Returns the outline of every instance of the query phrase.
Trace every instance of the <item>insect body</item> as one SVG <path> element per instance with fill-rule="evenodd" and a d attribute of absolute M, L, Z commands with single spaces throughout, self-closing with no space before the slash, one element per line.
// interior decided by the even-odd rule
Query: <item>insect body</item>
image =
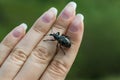
<path fill-rule="evenodd" d="M 54 38 L 55 39 L 51 39 L 47 40 L 49 39 L 43 41 L 58 41 L 57 48 L 58 46 L 59 43 L 60 45 L 60 47 L 64 53 L 65 55 L 65 53 L 62 47 L 63 46 L 67 48 L 70 48 L 71 47 L 71 43 L 69 37 L 65 35 L 60 35 L 60 32 L 56 32 L 58 33 L 49 34 L 49 36 L 53 36 Z"/>

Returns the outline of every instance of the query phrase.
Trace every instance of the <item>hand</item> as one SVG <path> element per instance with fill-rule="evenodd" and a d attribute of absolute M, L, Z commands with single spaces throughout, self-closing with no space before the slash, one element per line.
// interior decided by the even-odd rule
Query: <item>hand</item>
<path fill-rule="evenodd" d="M 76 3 L 72 2 L 70 2 L 63 10 L 60 14 L 56 20 L 57 11 L 55 8 L 51 8 L 47 11 L 35 22 L 30 30 L 25 35 L 25 31 L 27 27 L 27 25 L 26 24 L 22 24 L 17 27 L 6 36 L 3 40 L 0 45 L 0 80 L 64 80 L 76 56 L 82 39 L 83 31 L 83 16 L 80 14 L 75 15 L 76 11 Z M 52 42 L 43 40 L 48 39 L 52 38 L 48 36 L 45 36 L 49 34 L 54 32 L 59 32 L 62 34 L 64 34 L 70 37 L 71 43 L 72 43 L 70 48 L 64 48 L 65 54 L 65 56 L 61 49 L 57 50 L 57 53 L 56 51 L 56 47 L 57 41 Z"/>

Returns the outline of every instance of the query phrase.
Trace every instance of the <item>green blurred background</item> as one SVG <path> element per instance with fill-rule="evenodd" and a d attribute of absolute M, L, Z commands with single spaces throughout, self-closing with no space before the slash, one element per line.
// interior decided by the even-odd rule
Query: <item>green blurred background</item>
<path fill-rule="evenodd" d="M 66 79 L 67 80 L 120 80 L 120 32 L 120 0 L 73 0 L 74 1 L 78 4 L 77 11 L 77 13 L 80 13 L 84 14 L 85 18 L 85 30 L 82 44 L 77 57 Z M 57 8 L 59 12 L 63 9 L 66 4 L 72 0 L 1 0 L 0 1 L 0 41 L 4 38 L 6 34 L 10 31 L 16 26 L 24 22 L 28 24 L 29 28 L 30 28 L 36 19 L 45 11 L 54 6 L 55 7 Z"/>

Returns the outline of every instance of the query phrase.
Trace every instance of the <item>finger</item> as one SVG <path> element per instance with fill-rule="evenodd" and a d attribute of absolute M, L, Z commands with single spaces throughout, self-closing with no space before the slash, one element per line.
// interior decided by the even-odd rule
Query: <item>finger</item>
<path fill-rule="evenodd" d="M 24 63 L 26 60 L 28 56 L 32 50 L 42 38 L 47 32 L 50 28 L 54 22 L 56 18 L 56 9 L 54 8 L 52 8 L 46 12 L 38 19 L 30 30 L 21 41 L 17 44 L 15 48 L 12 52 L 11 54 L 7 59 L 2 66 L 0 70 L 0 80 L 12 80 L 13 78 L 21 68 Z M 11 73 L 8 73 L 9 72 Z"/>
<path fill-rule="evenodd" d="M 56 41 L 55 44 L 52 42 L 48 42 L 42 41 L 45 40 L 46 38 L 50 38 L 48 36 L 44 38 L 42 39 L 44 40 L 41 40 L 41 41 L 31 54 L 27 61 L 26 62 L 23 67 L 14 80 L 38 80 L 39 78 L 42 74 L 46 68 L 52 58 L 55 54 L 56 48 Z M 59 16 L 57 20 L 52 29 L 54 30 L 52 31 L 57 31 L 61 33 L 65 32 L 68 26 L 71 22 L 75 16 L 75 12 L 76 4 L 72 2 L 73 3 L 69 3 L 62 12 Z M 52 32 L 50 31 L 47 33 L 49 34 Z M 25 74 L 27 75 L 24 75 Z"/>
<path fill-rule="evenodd" d="M 20 25 L 11 31 L 3 40 L 0 44 L 0 66 L 1 66 L 5 59 L 6 59 L 10 52 L 21 39 L 24 35 L 25 33 L 26 28 L 27 29 L 26 23 L 25 25 L 24 23 Z"/>
<path fill-rule="evenodd" d="M 83 31 L 83 16 L 80 14 L 78 14 L 75 18 L 71 25 L 70 26 L 66 35 L 67 35 L 71 38 L 71 42 L 72 42 L 71 48 L 67 49 L 64 50 L 66 54 L 64 56 L 63 51 L 59 50 L 59 51 L 53 60 L 44 73 L 40 80 L 49 80 L 47 79 L 52 80 L 64 80 L 69 70 L 72 65 L 77 53 L 82 39 Z"/>

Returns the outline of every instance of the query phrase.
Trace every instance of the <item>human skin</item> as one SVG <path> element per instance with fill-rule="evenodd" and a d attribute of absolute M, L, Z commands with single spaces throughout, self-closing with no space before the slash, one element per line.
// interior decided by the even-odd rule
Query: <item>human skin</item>
<path fill-rule="evenodd" d="M 56 17 L 57 13 L 57 9 L 52 7 L 42 15 L 42 16 L 38 18 L 29 31 L 26 34 L 27 25 L 25 24 L 24 23 L 18 26 L 9 33 L 8 34 L 1 42 L 0 45 L 0 80 L 64 80 L 70 69 L 74 61 L 79 49 L 82 39 L 84 29 L 83 16 L 81 13 L 76 14 L 76 4 L 75 2 L 71 2 L 67 4 L 58 17 Z M 44 41 L 44 40 L 53 38 L 45 35 L 49 35 L 52 32 L 59 32 L 62 34 L 64 34 L 70 37 L 71 45 L 71 47 L 69 48 L 64 48 L 65 53 L 65 55 L 61 49 L 58 49 L 56 53 L 56 47 L 57 41 Z"/>

